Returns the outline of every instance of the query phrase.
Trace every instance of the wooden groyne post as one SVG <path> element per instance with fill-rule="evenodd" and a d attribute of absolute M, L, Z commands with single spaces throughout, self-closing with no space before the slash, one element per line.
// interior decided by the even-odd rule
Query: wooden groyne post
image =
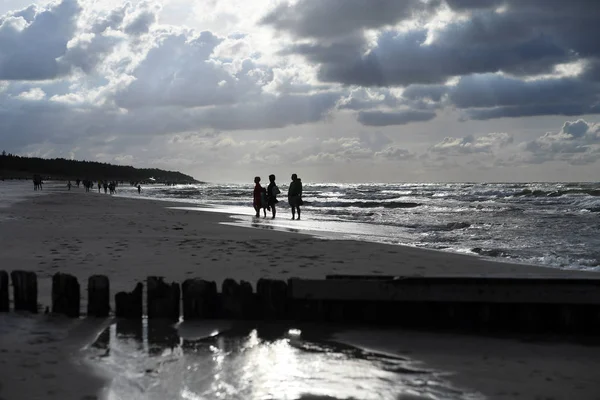
<path fill-rule="evenodd" d="M 243 280 L 238 283 L 233 279 L 228 278 L 223 281 L 220 299 L 221 301 L 221 305 L 219 315 L 221 318 L 242 319 L 253 319 L 257 317 L 256 306 L 256 301 L 251 284 Z"/>
<path fill-rule="evenodd" d="M 180 311 L 181 293 L 179 283 L 173 283 L 169 284 L 165 283 L 162 277 L 147 277 L 147 314 L 149 319 L 158 318 L 169 319 L 177 321 L 180 316 Z"/>
<path fill-rule="evenodd" d="M 118 292 L 115 296 L 115 313 L 116 317 L 127 318 L 141 318 L 143 315 L 143 283 L 138 283 L 132 292 Z"/>
<path fill-rule="evenodd" d="M 7 271 L 0 270 L 0 312 L 9 312 L 9 277 Z"/>
<path fill-rule="evenodd" d="M 185 320 L 206 319 L 217 318 L 218 302 L 217 286 L 215 282 L 195 278 L 185 280 L 182 285 L 183 299 L 183 317 Z"/>
<path fill-rule="evenodd" d="M 11 272 L 11 279 L 13 287 L 14 299 L 14 307 L 15 311 L 27 311 L 33 313 L 38 313 L 37 294 L 38 294 L 37 281 L 37 276 L 35 272 L 27 271 L 17 270 Z"/>
<path fill-rule="evenodd" d="M 77 318 L 80 314 L 80 286 L 76 277 L 72 275 L 59 272 L 53 275 L 52 282 L 52 312 L 58 314 L 63 314 L 72 318 Z"/>
<path fill-rule="evenodd" d="M 280 280 L 266 279 L 259 279 L 257 283 L 257 288 L 256 292 L 260 316 L 266 319 L 285 319 L 289 317 L 288 312 L 288 288 L 286 282 Z"/>
<path fill-rule="evenodd" d="M 93 275 L 88 280 L 88 293 L 87 316 L 103 318 L 108 317 L 110 312 L 110 283 L 108 277 L 103 275 Z"/>

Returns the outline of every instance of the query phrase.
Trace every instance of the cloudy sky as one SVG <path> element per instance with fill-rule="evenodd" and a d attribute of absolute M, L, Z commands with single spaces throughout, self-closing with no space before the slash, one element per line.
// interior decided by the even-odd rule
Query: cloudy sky
<path fill-rule="evenodd" d="M 0 149 L 24 155 L 72 158 L 180 170 L 204 181 L 251 182 L 254 175 L 277 174 L 284 182 L 293 171 L 307 182 L 340 181 L 478 181 L 599 180 L 600 168 L 600 4 L 597 0 L 163 0 L 152 1 L 80 0 L 54 1 L 0 0 Z"/>

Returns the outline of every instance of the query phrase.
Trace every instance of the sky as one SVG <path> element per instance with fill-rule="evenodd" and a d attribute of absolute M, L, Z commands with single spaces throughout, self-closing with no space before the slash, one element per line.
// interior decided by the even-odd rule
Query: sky
<path fill-rule="evenodd" d="M 25 0 L 0 0 L 0 150 L 21 155 L 70 158 L 181 171 L 208 182 L 252 182 L 254 177 L 275 174 L 284 182 L 295 172 L 306 182 L 597 181 L 600 173 L 600 6 L 599 0 L 165 0 L 149 1 L 85 0 L 39 1 Z"/>

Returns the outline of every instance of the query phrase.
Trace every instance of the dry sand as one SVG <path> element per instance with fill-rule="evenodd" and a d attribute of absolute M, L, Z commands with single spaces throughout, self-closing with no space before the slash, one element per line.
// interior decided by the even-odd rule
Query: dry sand
<path fill-rule="evenodd" d="M 133 288 L 135 284 L 150 275 L 166 276 L 167 280 L 180 281 L 193 276 L 220 282 L 227 277 L 255 282 L 261 277 L 281 278 L 300 277 L 320 278 L 328 274 L 440 275 L 479 274 L 489 275 L 502 274 L 573 274 L 565 271 L 490 261 L 482 258 L 398 246 L 348 241 L 324 240 L 283 231 L 254 229 L 218 224 L 230 219 L 222 214 L 169 209 L 170 203 L 110 197 L 77 189 L 68 192 L 56 189 L 57 193 L 46 196 L 37 196 L 0 211 L 0 268 L 8 271 L 18 269 L 35 271 L 38 276 L 41 304 L 50 305 L 51 276 L 58 271 L 76 275 L 82 284 L 82 308 L 85 304 L 87 278 L 94 274 L 106 274 L 110 279 L 112 293 Z M 554 398 L 600 399 L 600 376 L 593 367 L 593 360 L 600 359 L 597 349 L 587 349 L 573 345 L 559 354 L 569 361 L 563 363 L 554 355 L 553 345 L 540 345 L 546 350 L 538 352 L 532 347 L 516 347 L 512 341 L 501 341 L 507 349 L 506 355 L 498 353 L 497 343 L 474 340 L 450 340 L 446 335 L 434 335 L 429 338 L 412 338 L 413 358 L 423 354 L 425 361 L 436 359 L 441 368 L 464 371 L 457 375 L 459 384 L 476 388 L 492 398 L 511 398 L 510 393 L 518 393 L 521 398 L 539 398 L 538 393 Z M 49 323 L 44 316 L 24 319 L 22 324 L 12 317 L 2 316 L 0 351 L 0 400 L 45 398 L 68 399 L 93 399 L 101 383 L 100 378 L 88 375 L 83 368 L 68 361 L 91 336 L 100 331 L 99 322 L 62 321 Z M 497 386 L 485 389 L 490 379 L 507 383 L 506 396 L 500 395 Z M 493 346 L 497 358 L 484 357 L 489 346 Z M 515 378 L 536 375 L 547 378 L 528 380 Z M 468 346 L 465 351 L 467 362 L 460 358 L 462 346 Z M 542 381 L 545 390 L 528 391 L 529 386 L 541 387 Z M 530 352 L 525 358 L 520 357 L 520 349 Z M 577 390 L 577 396 L 569 397 L 570 390 Z M 569 379 L 554 379 L 563 375 Z"/>

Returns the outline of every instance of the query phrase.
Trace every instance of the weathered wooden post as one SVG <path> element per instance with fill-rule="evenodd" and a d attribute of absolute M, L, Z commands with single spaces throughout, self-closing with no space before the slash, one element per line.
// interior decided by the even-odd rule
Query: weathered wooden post
<path fill-rule="evenodd" d="M 9 312 L 9 279 L 7 271 L 0 270 L 0 312 Z"/>
<path fill-rule="evenodd" d="M 63 314 L 72 318 L 77 318 L 80 314 L 80 286 L 76 277 L 71 275 L 58 272 L 59 273 L 54 274 L 52 280 L 52 312 L 58 314 Z"/>
<path fill-rule="evenodd" d="M 216 318 L 217 314 L 217 309 L 218 299 L 216 283 L 213 281 L 207 281 L 200 279 L 189 279 L 184 281 L 182 285 L 183 297 L 183 314 L 184 320 L 203 319 Z"/>
<path fill-rule="evenodd" d="M 103 275 L 93 275 L 88 280 L 88 293 L 87 316 L 103 318 L 108 317 L 110 312 L 110 285 L 108 277 Z"/>
<path fill-rule="evenodd" d="M 37 313 L 37 277 L 35 272 L 18 270 L 11 272 L 11 278 L 13 286 L 14 298 L 14 307 L 15 311 L 21 310 L 28 311 L 32 313 Z"/>
<path fill-rule="evenodd" d="M 229 278 L 223 281 L 221 295 L 221 305 L 219 317 L 223 318 L 242 319 L 253 319 L 256 315 L 255 299 L 252 287 L 250 283 L 242 280 L 239 284 L 233 279 Z"/>
<path fill-rule="evenodd" d="M 129 318 L 141 318 L 143 314 L 143 283 L 138 283 L 132 292 L 120 292 L 115 295 L 115 313 L 116 317 Z"/>
<path fill-rule="evenodd" d="M 286 282 L 280 280 L 264 279 L 259 279 L 257 286 L 257 297 L 259 305 L 259 313 L 263 318 L 272 319 L 285 319 L 287 310 L 287 286 Z"/>
<path fill-rule="evenodd" d="M 178 320 L 180 315 L 180 311 L 181 293 L 179 283 L 174 283 L 168 284 L 164 282 L 162 277 L 147 277 L 147 300 L 148 318 L 160 318 Z"/>

